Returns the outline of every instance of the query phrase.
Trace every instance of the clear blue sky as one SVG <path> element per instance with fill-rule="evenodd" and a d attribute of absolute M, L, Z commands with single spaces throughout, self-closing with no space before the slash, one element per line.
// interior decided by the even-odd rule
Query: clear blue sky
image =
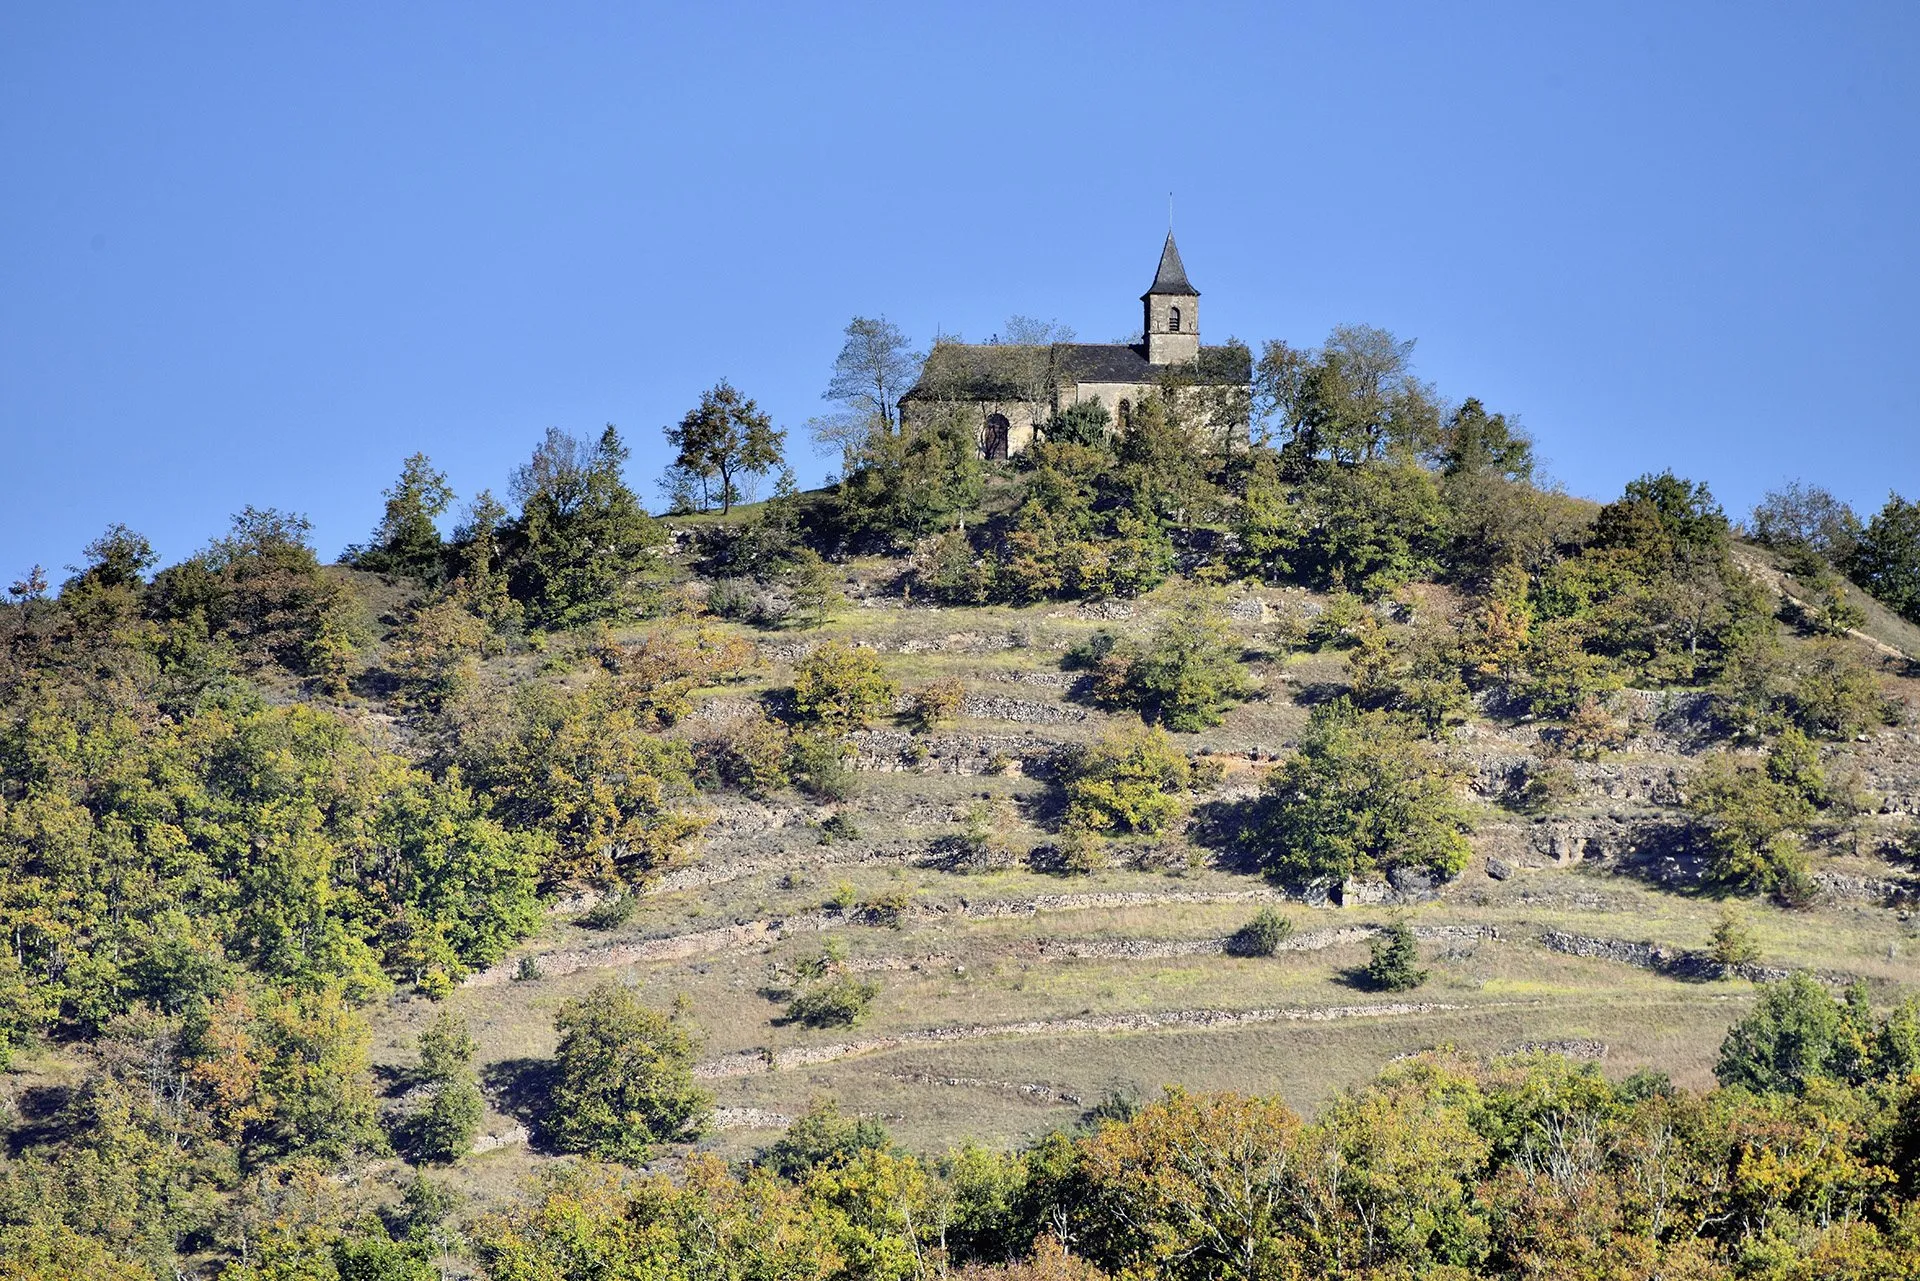
<path fill-rule="evenodd" d="M 652 502 L 663 426 L 725 375 L 794 430 L 789 449 L 806 481 L 824 469 L 803 438 L 850 315 L 884 313 L 923 341 L 937 328 L 981 339 L 1020 311 L 1107 341 L 1135 328 L 1173 192 L 1207 337 L 1313 343 L 1347 320 L 1418 338 L 1418 369 L 1444 392 L 1519 414 L 1568 488 L 1601 498 L 1649 468 L 1703 477 L 1736 515 L 1782 477 L 1804 476 L 1872 509 L 1894 488 L 1919 496 L 1920 4 L 1173 4 L 1150 5 L 6 4 L 0 30 L 0 583 L 39 560 L 58 570 L 110 521 L 126 520 L 173 560 L 196 549 L 246 503 L 307 512 L 324 554 L 367 535 L 403 455 L 426 450 L 464 498 L 504 479 L 549 424 L 587 435 L 614 421 L 635 448 L 629 477 Z"/>

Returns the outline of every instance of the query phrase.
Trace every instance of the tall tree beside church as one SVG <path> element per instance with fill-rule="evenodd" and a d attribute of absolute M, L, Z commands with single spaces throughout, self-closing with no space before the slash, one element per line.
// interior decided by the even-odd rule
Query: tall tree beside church
<path fill-rule="evenodd" d="M 725 513 L 740 495 L 737 477 L 765 474 L 781 464 L 785 430 L 773 427 L 771 418 L 724 380 L 701 395 L 700 405 L 686 414 L 677 426 L 666 429 L 667 441 L 678 451 L 672 467 L 674 473 L 697 480 L 708 506 L 714 496 L 711 481 L 718 480 L 717 496 Z"/>
<path fill-rule="evenodd" d="M 550 626 L 574 627 L 597 619 L 629 615 L 638 608 L 652 550 L 664 541 L 664 534 L 644 510 L 622 477 L 628 450 L 610 423 L 595 445 L 552 427 L 528 463 L 513 472 L 510 492 L 523 505 L 518 529 L 522 542 L 510 575 L 513 591 L 535 621 Z"/>
<path fill-rule="evenodd" d="M 906 333 L 884 317 L 873 318 L 854 316 L 845 329 L 846 340 L 836 360 L 833 375 L 822 398 L 842 403 L 844 411 L 812 420 L 809 425 L 822 452 L 841 451 L 846 471 L 850 471 L 870 435 L 878 432 L 892 437 L 899 427 L 898 402 L 919 375 L 923 355 L 912 351 Z"/>
<path fill-rule="evenodd" d="M 1254 372 L 1256 406 L 1279 448 L 1297 470 L 1320 458 L 1350 466 L 1386 456 L 1414 456 L 1431 449 L 1440 432 L 1433 390 L 1412 375 L 1412 340 L 1401 341 L 1385 330 L 1364 326 L 1338 326 L 1319 349 L 1297 349 L 1278 341 L 1268 341 Z"/>

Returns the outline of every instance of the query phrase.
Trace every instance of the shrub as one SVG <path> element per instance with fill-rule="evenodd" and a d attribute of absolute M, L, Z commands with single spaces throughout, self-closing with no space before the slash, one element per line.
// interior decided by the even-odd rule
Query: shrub
<path fill-rule="evenodd" d="M 622 927 L 633 917 L 639 906 L 639 897 L 630 890 L 623 889 L 601 899 L 579 917 L 577 923 L 586 928 L 597 930 L 610 930 Z"/>
<path fill-rule="evenodd" d="M 1124 832 L 1155 834 L 1176 821 L 1185 810 L 1179 795 L 1188 788 L 1191 766 L 1166 733 L 1157 727 L 1125 726 L 1111 730 L 1067 759 L 1060 772 L 1067 803 L 1066 829 L 1101 833 Z"/>
<path fill-rule="evenodd" d="M 993 800 L 976 802 L 968 808 L 963 833 L 952 842 L 954 856 L 950 861 L 954 871 L 987 871 L 1011 866 L 1016 859 L 1008 836 L 1017 821 L 1011 805 L 1001 797 Z"/>
<path fill-rule="evenodd" d="M 758 710 L 751 715 L 713 728 L 690 741 L 697 783 L 706 788 L 729 787 L 751 797 L 764 797 L 790 782 L 789 762 L 793 749 L 786 727 Z"/>
<path fill-rule="evenodd" d="M 861 914 L 867 923 L 877 926 L 899 929 L 911 906 L 910 896 L 903 891 L 895 891 L 873 897 L 861 905 Z"/>
<path fill-rule="evenodd" d="M 849 840 L 858 839 L 860 832 L 854 820 L 844 812 L 837 811 L 820 822 L 821 844 L 830 844 L 837 840 Z"/>
<path fill-rule="evenodd" d="M 1316 709 L 1297 753 L 1269 775 L 1243 834 L 1272 876 L 1297 883 L 1328 882 L 1400 866 L 1417 867 L 1447 878 L 1459 873 L 1469 856 L 1467 815 L 1454 796 L 1455 778 L 1406 719 L 1379 712 L 1358 712 L 1344 700 Z"/>
<path fill-rule="evenodd" d="M 1513 779 L 1501 804 L 1523 813 L 1536 812 L 1547 808 L 1572 795 L 1578 787 L 1577 778 L 1567 763 L 1556 761 L 1530 761 L 1522 766 L 1517 777 Z"/>
<path fill-rule="evenodd" d="M 1750 927 L 1730 911 L 1724 909 L 1711 934 L 1708 955 L 1722 968 L 1731 968 L 1752 963 L 1758 959 L 1759 951 Z"/>
<path fill-rule="evenodd" d="M 1366 981 L 1378 991 L 1402 991 L 1421 986 L 1428 977 L 1428 971 L 1419 968 L 1418 944 L 1410 927 L 1405 922 L 1395 921 L 1384 927 L 1370 942 L 1370 958 L 1365 968 Z"/>
<path fill-rule="evenodd" d="M 827 802 L 842 802 L 852 795 L 856 781 L 855 772 L 849 764 L 850 750 L 842 741 L 826 735 L 814 734 L 797 734 L 792 737 L 788 770 L 794 785 L 812 799 Z"/>
<path fill-rule="evenodd" d="M 696 1046 L 687 1027 L 644 1005 L 632 988 L 610 980 L 563 1004 L 555 1020 L 559 1043 L 546 1132 L 559 1149 L 637 1165 L 647 1159 L 653 1143 L 684 1141 L 700 1134 L 711 1106 L 711 1096 L 693 1084 L 691 1069 Z"/>
<path fill-rule="evenodd" d="M 1106 844 L 1097 833 L 1084 826 L 1074 824 L 1064 831 L 1058 844 L 1060 869 L 1071 875 L 1089 875 L 1108 866 L 1110 860 Z"/>
<path fill-rule="evenodd" d="M 707 588 L 706 601 L 708 611 L 719 617 L 737 621 L 747 621 L 757 617 L 763 606 L 762 596 L 749 581 L 738 578 L 726 578 L 715 581 Z"/>
<path fill-rule="evenodd" d="M 803 719 L 836 728 L 863 727 L 870 717 L 890 707 L 898 692 L 895 683 L 885 675 L 873 652 L 832 640 L 821 645 L 799 663 L 794 674 L 793 709 Z"/>
<path fill-rule="evenodd" d="M 880 991 L 877 982 L 842 976 L 830 980 L 810 991 L 793 998 L 787 1006 L 786 1014 L 789 1019 L 811 1027 L 852 1026 L 865 1016 Z"/>
<path fill-rule="evenodd" d="M 846 602 L 837 585 L 834 572 L 821 557 L 810 549 L 802 548 L 795 554 L 793 567 L 790 572 L 791 608 L 789 620 L 797 626 L 808 629 L 821 627 L 836 610 L 844 606 Z"/>
<path fill-rule="evenodd" d="M 1597 761 L 1606 752 L 1623 746 L 1627 736 L 1625 727 L 1618 722 L 1595 695 L 1589 693 L 1568 716 L 1565 725 L 1548 740 L 1554 750 L 1578 761 Z"/>
<path fill-rule="evenodd" d="M 1276 953 L 1281 943 L 1292 935 L 1294 929 L 1292 921 L 1272 907 L 1262 909 L 1229 939 L 1227 950 L 1232 955 L 1246 957 L 1270 957 Z"/>
<path fill-rule="evenodd" d="M 1719 884 L 1738 891 L 1776 894 L 1788 902 L 1801 901 L 1807 892 L 1804 861 L 1797 832 L 1812 819 L 1813 807 L 1802 793 L 1774 778 L 1764 766 L 1746 764 L 1724 755 L 1708 759 L 1696 772 L 1689 785 L 1689 802 L 1698 835 L 1707 852 L 1709 876 Z"/>
<path fill-rule="evenodd" d="M 911 698 L 910 712 L 916 726 L 923 731 L 930 730 L 952 721 L 960 713 L 965 693 L 965 684 L 957 678 L 945 678 L 933 682 L 915 691 Z"/>
<path fill-rule="evenodd" d="M 1159 624 L 1145 643 L 1118 640 L 1104 631 L 1069 653 L 1069 665 L 1091 669 L 1093 701 L 1103 706 L 1136 710 L 1146 719 L 1185 733 L 1218 724 L 1225 708 L 1251 694 L 1252 684 L 1238 656 L 1239 650 L 1210 599 L 1188 599 Z"/>
<path fill-rule="evenodd" d="M 847 1115 L 833 1099 L 811 1099 L 806 1111 L 792 1121 L 784 1135 L 760 1154 L 760 1163 L 784 1179 L 799 1182 L 813 1169 L 839 1167 L 863 1151 L 891 1151 L 892 1139 L 882 1122 L 870 1118 Z"/>

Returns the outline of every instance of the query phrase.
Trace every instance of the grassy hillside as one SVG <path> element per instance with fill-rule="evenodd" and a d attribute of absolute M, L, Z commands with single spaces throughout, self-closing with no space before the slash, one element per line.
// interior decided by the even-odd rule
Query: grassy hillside
<path fill-rule="evenodd" d="M 519 1141 L 528 1114 L 503 1106 L 517 1073 L 551 1055 L 556 1004 L 611 976 L 635 985 L 657 1006 L 689 998 L 706 1038 L 701 1065 L 721 1108 L 707 1149 L 749 1155 L 819 1094 L 884 1120 L 906 1143 L 932 1153 L 969 1140 L 1001 1147 L 1069 1122 L 1110 1093 L 1149 1097 L 1166 1084 L 1280 1094 L 1307 1110 L 1401 1056 L 1443 1045 L 1491 1055 L 1542 1045 L 1597 1059 L 1610 1074 L 1657 1067 L 1689 1087 L 1706 1087 L 1724 1029 L 1752 1001 L 1753 983 L 1690 970 L 1678 954 L 1706 951 L 1726 900 L 1692 886 L 1663 884 L 1614 839 L 1568 850 L 1566 834 L 1681 821 L 1678 805 L 1639 792 L 1645 777 L 1683 778 L 1699 755 L 1652 731 L 1574 769 L 1578 784 L 1546 809 L 1518 815 L 1476 790 L 1475 856 L 1465 873 L 1428 898 L 1368 906 L 1311 905 L 1203 842 L 1207 807 L 1244 798 L 1300 736 L 1310 701 L 1346 679 L 1341 650 L 1277 653 L 1267 619 L 1324 606 L 1324 596 L 1295 590 L 1238 589 L 1225 608 L 1261 688 L 1215 727 L 1179 737 L 1182 748 L 1225 766 L 1220 780 L 1194 797 L 1195 829 L 1116 845 L 1110 866 L 1078 875 L 1048 869 L 1060 808 L 1046 768 L 1054 752 L 1138 717 L 1088 707 L 1060 658 L 1102 625 L 1145 631 L 1185 590 L 1176 586 L 1130 603 L 1021 607 L 907 606 L 877 588 L 895 566 L 872 559 L 840 567 L 849 605 L 817 631 L 765 630 L 720 623 L 761 655 L 746 677 L 704 691 L 684 733 L 789 687 L 794 659 L 829 639 L 868 647 L 905 689 L 948 677 L 965 683 L 966 711 L 934 732 L 911 733 L 904 713 L 858 735 L 857 785 L 844 803 L 722 798 L 697 861 L 650 886 L 624 922 L 592 929 L 582 908 L 557 910 L 534 939 L 447 999 L 473 1025 L 496 1103 L 486 1131 L 508 1141 L 454 1174 L 479 1188 L 506 1189 L 542 1154 Z M 1815 871 L 1834 885 L 1806 907 L 1734 900 L 1758 941 L 1758 965 L 1862 977 L 1886 1001 L 1909 983 L 1918 939 L 1907 908 L 1841 877 L 1915 884 L 1874 852 L 1899 826 L 1890 816 L 1822 846 Z M 783 1018 L 796 966 L 833 939 L 845 946 L 848 968 L 881 983 L 872 1012 L 854 1028 L 807 1029 Z M 1357 980 L 1374 927 L 1404 917 L 1422 938 L 1434 975 L 1411 997 L 1381 996 Z M 1822 750 L 1823 765 L 1885 795 L 1911 787 L 1913 730 L 1902 725 Z M 1447 752 L 1469 773 L 1542 755 L 1538 730 L 1474 716 L 1447 736 Z M 970 810 L 1001 799 L 994 818 L 1016 859 L 1002 871 L 953 871 L 942 851 L 965 835 Z M 1297 933 L 1272 959 L 1226 955 L 1227 939 L 1267 902 L 1282 904 Z M 380 1019 L 377 1057 L 402 1064 L 431 1006 L 413 1001 Z M 1666 972 L 1635 958 L 1569 955 L 1561 937 L 1659 946 L 1676 956 Z M 1914 701 L 1920 684 L 1892 659 L 1870 654 L 1889 697 Z M 905 902 L 898 922 L 879 923 L 862 906 L 891 897 Z M 858 835 L 829 837 L 820 824 L 837 813 Z M 541 977 L 512 978 L 526 955 Z"/>

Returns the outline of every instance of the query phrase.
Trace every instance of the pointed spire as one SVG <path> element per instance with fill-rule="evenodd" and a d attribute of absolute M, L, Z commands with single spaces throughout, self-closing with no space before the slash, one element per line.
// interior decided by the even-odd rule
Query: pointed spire
<path fill-rule="evenodd" d="M 1170 230 L 1167 236 L 1155 278 L 1145 297 L 1156 295 L 1182 295 L 1198 297 L 1199 292 L 1188 280 L 1173 234 Z"/>

